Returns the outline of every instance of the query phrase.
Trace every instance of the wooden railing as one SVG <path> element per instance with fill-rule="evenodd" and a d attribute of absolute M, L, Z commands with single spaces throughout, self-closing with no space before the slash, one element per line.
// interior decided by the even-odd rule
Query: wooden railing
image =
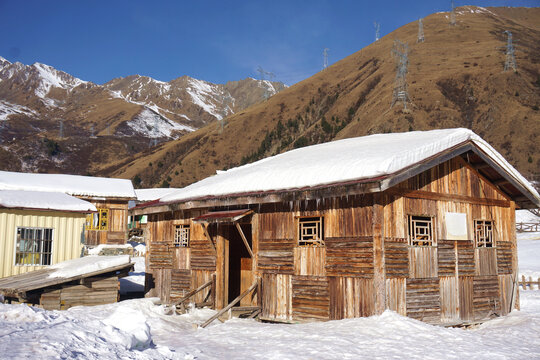
<path fill-rule="evenodd" d="M 516 223 L 516 231 L 519 232 L 540 232 L 540 223 L 526 223 L 522 222 L 520 223 Z"/>
<path fill-rule="evenodd" d="M 540 278 L 538 278 L 535 282 L 530 276 L 528 282 L 523 274 L 520 282 L 519 283 L 520 286 L 522 286 L 523 290 L 527 290 L 527 285 L 528 287 L 528 289 L 532 290 L 534 289 L 534 285 L 537 285 L 537 289 L 539 289 L 540 291 Z"/>

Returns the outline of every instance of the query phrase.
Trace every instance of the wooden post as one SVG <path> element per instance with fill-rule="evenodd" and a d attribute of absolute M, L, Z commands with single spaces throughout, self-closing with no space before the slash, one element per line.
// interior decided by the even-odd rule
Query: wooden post
<path fill-rule="evenodd" d="M 250 246 L 249 245 L 244 233 L 243 232 L 239 223 L 235 223 L 236 227 L 245 245 L 245 246 L 253 260 L 253 256 L 254 258 L 253 252 Z"/>
<path fill-rule="evenodd" d="M 510 222 L 508 227 L 514 231 L 511 231 L 512 255 L 512 276 L 515 280 L 515 285 L 513 288 L 513 293 L 511 305 L 511 310 L 515 309 L 520 311 L 519 292 L 518 264 L 517 241 L 515 227 L 515 202 L 511 200 L 510 205 L 510 219 L 505 219 Z"/>
<path fill-rule="evenodd" d="M 216 254 L 217 252 L 216 245 L 214 243 L 210 235 L 209 234 L 207 227 L 208 227 L 208 224 L 205 224 L 203 223 L 201 224 L 204 230 L 205 235 L 209 242 L 210 242 L 213 249 Z"/>
<path fill-rule="evenodd" d="M 218 234 L 216 240 L 217 240 L 216 249 L 217 250 L 216 257 L 216 302 L 215 309 L 222 309 L 228 302 L 228 291 L 229 269 L 229 242 L 222 234 Z M 226 229 L 226 227 L 222 227 L 224 228 L 219 229 Z"/>
<path fill-rule="evenodd" d="M 386 308 L 386 297 L 385 274 L 384 245 L 384 193 L 375 193 L 373 199 L 373 215 L 372 217 L 373 225 L 372 229 L 373 231 L 374 269 L 374 276 L 375 308 L 375 314 L 381 314 Z"/>

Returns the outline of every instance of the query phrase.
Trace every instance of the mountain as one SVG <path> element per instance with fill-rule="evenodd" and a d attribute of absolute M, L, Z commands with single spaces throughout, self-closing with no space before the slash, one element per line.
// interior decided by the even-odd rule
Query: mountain
<path fill-rule="evenodd" d="M 527 177 L 540 180 L 540 47 L 540 8 L 485 8 L 467 6 L 456 8 L 456 26 L 449 25 L 449 13 L 435 13 L 423 19 L 425 42 L 417 42 L 418 22 L 410 23 L 311 77 L 282 91 L 269 99 L 229 116 L 224 129 L 210 125 L 153 149 L 143 155 L 120 161 L 102 171 L 103 175 L 132 178 L 138 186 L 183 186 L 213 174 L 220 169 L 226 169 L 302 146 L 339 139 L 376 133 L 460 127 L 470 128 L 490 143 Z M 400 102 L 391 107 L 396 74 L 396 58 L 391 55 L 395 39 L 408 44 L 408 71 L 406 76 L 410 101 L 406 111 Z M 505 31 L 512 31 L 516 50 L 517 72 L 504 71 L 506 36 Z"/>
<path fill-rule="evenodd" d="M 87 82 L 45 64 L 24 65 L 18 62 L 12 63 L 0 57 L 0 157 L 2 169 L 45 172 L 66 172 L 80 174 L 93 173 L 113 161 L 135 155 L 148 149 L 149 145 L 176 139 L 199 128 L 242 110 L 275 94 L 285 88 L 283 83 L 248 78 L 244 80 L 223 84 L 215 84 L 184 76 L 166 83 L 148 77 L 136 75 L 114 79 L 102 85 Z"/>

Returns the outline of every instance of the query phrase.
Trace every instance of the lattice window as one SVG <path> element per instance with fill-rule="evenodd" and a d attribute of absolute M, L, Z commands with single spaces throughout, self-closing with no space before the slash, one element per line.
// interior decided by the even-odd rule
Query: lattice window
<path fill-rule="evenodd" d="M 307 218 L 299 218 L 298 223 L 298 246 L 324 246 L 324 228 L 323 217 L 311 217 Z"/>
<path fill-rule="evenodd" d="M 52 252 L 53 232 L 53 228 L 41 228 L 21 227 L 17 227 L 16 247 L 15 264 L 18 265 L 51 265 Z"/>
<path fill-rule="evenodd" d="M 426 216 L 415 216 L 409 215 L 408 220 L 408 224 L 409 244 L 413 246 L 432 246 L 436 245 L 433 230 L 433 218 Z"/>
<path fill-rule="evenodd" d="M 109 209 L 98 208 L 96 213 L 91 214 L 87 215 L 86 222 L 86 230 L 108 230 Z"/>
<path fill-rule="evenodd" d="M 174 245 L 177 247 L 189 247 L 190 232 L 190 228 L 189 225 L 177 225 L 175 228 L 174 241 Z"/>
<path fill-rule="evenodd" d="M 476 247 L 494 247 L 493 230 L 493 221 L 489 220 L 474 220 L 475 232 L 475 239 Z"/>

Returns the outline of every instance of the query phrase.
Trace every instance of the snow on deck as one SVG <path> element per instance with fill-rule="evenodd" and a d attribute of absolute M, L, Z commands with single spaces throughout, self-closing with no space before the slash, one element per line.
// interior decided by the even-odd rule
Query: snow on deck
<path fill-rule="evenodd" d="M 0 190 L 0 207 L 33 209 L 46 210 L 72 211 L 79 212 L 90 212 L 97 211 L 95 206 L 91 203 L 63 193 L 53 192 L 27 191 L 13 190 Z"/>
<path fill-rule="evenodd" d="M 160 198 L 164 202 L 172 202 L 208 196 L 224 196 L 233 194 L 302 188 L 348 181 L 374 178 L 395 173 L 467 141 L 471 141 L 503 168 L 540 200 L 540 195 L 495 149 L 468 128 L 449 129 L 373 135 L 340 140 L 293 150 L 249 164 L 224 171 Z"/>
<path fill-rule="evenodd" d="M 0 171 L 0 190 L 20 190 L 33 191 L 60 192 L 75 196 L 101 197 L 116 198 L 135 198 L 136 196 L 131 181 L 126 179 L 120 179 L 84 176 L 57 174 L 40 174 Z"/>
<path fill-rule="evenodd" d="M 58 263 L 47 268 L 49 270 L 55 270 L 48 274 L 48 278 L 69 278 L 91 273 L 110 268 L 130 263 L 130 255 L 121 255 L 119 256 L 88 256 Z"/>

